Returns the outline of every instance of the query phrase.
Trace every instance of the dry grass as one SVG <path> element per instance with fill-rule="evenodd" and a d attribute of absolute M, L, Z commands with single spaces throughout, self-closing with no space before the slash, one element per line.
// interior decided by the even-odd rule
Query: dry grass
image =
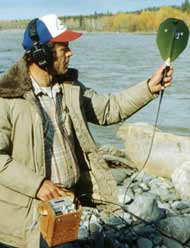
<path fill-rule="evenodd" d="M 184 20 L 189 27 L 190 19 L 190 12 L 183 12 L 179 9 L 174 8 L 170 7 L 163 7 L 156 11 L 150 10 L 145 10 L 139 13 L 120 13 L 113 15 L 84 16 L 72 17 L 61 17 L 66 24 L 68 28 L 73 29 L 79 30 L 94 31 L 127 32 L 155 32 L 158 28 L 161 22 L 169 17 L 173 17 Z M 0 29 L 23 29 L 27 24 L 30 20 L 18 20 L 14 21 L 0 21 Z"/>

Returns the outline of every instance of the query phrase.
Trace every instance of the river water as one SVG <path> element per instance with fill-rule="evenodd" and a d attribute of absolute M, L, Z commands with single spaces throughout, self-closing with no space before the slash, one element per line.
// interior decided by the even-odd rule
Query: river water
<path fill-rule="evenodd" d="M 75 41 L 71 42 L 70 46 L 74 53 L 70 63 L 71 67 L 79 68 L 79 79 L 87 86 L 93 88 L 99 92 L 105 94 L 110 92 L 115 94 L 120 91 L 141 81 L 148 79 L 154 71 L 163 63 L 160 57 L 158 49 L 156 45 L 156 34 L 139 34 L 117 33 L 84 33 L 82 37 Z M 159 120 L 159 128 L 164 131 L 171 132 L 180 135 L 190 136 L 190 48 L 188 47 L 173 64 L 174 70 L 173 86 L 166 90 L 162 104 Z M 22 56 L 23 50 L 21 45 L 23 31 L 0 31 L 0 72 L 2 73 Z M 116 136 L 116 132 L 120 124 L 104 127 L 89 125 L 97 143 L 102 144 L 113 144 L 118 147 L 122 147 L 122 143 Z M 133 116 L 128 119 L 127 122 L 147 122 L 154 125 L 158 104 L 158 99 L 156 99 Z"/>

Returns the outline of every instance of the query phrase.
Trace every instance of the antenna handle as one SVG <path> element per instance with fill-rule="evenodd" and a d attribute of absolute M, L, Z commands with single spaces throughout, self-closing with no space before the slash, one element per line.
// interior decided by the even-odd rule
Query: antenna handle
<path fill-rule="evenodd" d="M 161 80 L 161 85 L 164 86 L 164 78 L 166 77 L 167 73 L 170 69 L 170 67 L 168 64 L 163 71 L 162 75 L 163 73 L 163 76 Z"/>

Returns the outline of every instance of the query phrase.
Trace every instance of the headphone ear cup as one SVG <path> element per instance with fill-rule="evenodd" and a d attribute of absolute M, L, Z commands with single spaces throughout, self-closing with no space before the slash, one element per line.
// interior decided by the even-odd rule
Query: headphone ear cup
<path fill-rule="evenodd" d="M 52 46 L 51 46 L 48 44 L 38 44 L 36 47 L 35 44 L 31 50 L 31 54 L 33 61 L 37 64 L 43 69 L 48 70 L 50 67 L 51 66 L 53 57 L 52 52 Z"/>
<path fill-rule="evenodd" d="M 53 45 L 49 43 L 46 44 L 42 45 L 44 48 L 44 53 L 46 58 L 47 66 L 49 69 L 53 63 Z"/>

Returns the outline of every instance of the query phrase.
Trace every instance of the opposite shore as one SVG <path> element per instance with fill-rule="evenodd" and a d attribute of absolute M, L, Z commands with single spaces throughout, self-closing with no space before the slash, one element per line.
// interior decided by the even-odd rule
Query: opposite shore
<path fill-rule="evenodd" d="M 172 7 L 164 7 L 157 9 L 149 9 L 132 13 L 100 14 L 94 13 L 94 15 L 85 16 L 79 15 L 81 16 L 60 17 L 61 19 L 66 25 L 70 29 L 81 30 L 89 32 L 95 32 L 93 31 L 104 32 L 139 32 L 141 33 L 146 32 L 151 33 L 156 32 L 161 22 L 170 17 L 181 19 L 188 25 L 190 21 L 190 8 L 184 11 L 180 8 Z M 0 30 L 23 30 L 26 26 L 30 20 L 22 20 L 0 21 Z"/>

